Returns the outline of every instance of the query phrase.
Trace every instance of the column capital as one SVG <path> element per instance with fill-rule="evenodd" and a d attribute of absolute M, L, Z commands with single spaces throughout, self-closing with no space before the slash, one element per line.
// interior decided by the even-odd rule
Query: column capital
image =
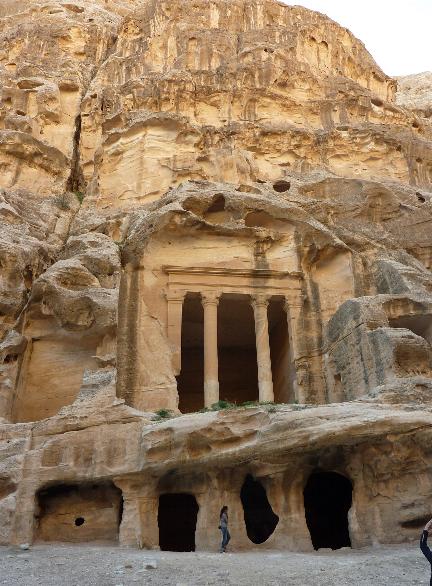
<path fill-rule="evenodd" d="M 285 297 L 284 304 L 284 308 L 287 314 L 290 315 L 293 313 L 297 312 L 301 309 L 302 305 L 297 302 L 297 300 L 292 301 L 294 300 L 293 299 L 289 297 Z"/>
<path fill-rule="evenodd" d="M 251 304 L 254 308 L 263 307 L 267 308 L 269 304 L 271 296 L 266 294 L 254 294 L 256 295 L 251 295 Z"/>
<path fill-rule="evenodd" d="M 204 307 L 208 305 L 218 305 L 220 300 L 221 293 L 220 292 L 212 291 L 201 292 L 201 302 Z"/>
<path fill-rule="evenodd" d="M 173 290 L 175 291 L 166 291 L 165 294 L 167 301 L 172 302 L 183 302 L 186 295 L 186 293 L 181 291 Z"/>

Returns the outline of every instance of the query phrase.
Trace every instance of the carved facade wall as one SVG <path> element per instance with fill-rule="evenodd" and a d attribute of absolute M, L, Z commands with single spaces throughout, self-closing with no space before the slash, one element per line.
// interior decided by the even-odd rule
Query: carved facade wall
<path fill-rule="evenodd" d="M 415 107 L 352 34 L 323 15 L 270 0 L 135 0 L 56 3 L 21 0 L 0 7 L 0 544 L 61 538 L 67 541 L 103 540 L 141 547 L 216 549 L 219 509 L 229 505 L 234 548 L 244 550 L 258 547 L 310 551 L 318 544 L 360 546 L 416 538 L 431 497 L 430 451 L 432 372 L 432 129 L 425 91 Z M 319 493 L 340 494 L 340 530 L 328 539 L 319 522 Z M 177 542 L 165 520 L 179 507 L 189 509 L 192 522 L 185 543 Z"/>

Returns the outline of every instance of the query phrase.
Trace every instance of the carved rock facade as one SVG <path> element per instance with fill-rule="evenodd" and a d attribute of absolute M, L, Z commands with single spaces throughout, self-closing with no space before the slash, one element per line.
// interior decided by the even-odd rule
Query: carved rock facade
<path fill-rule="evenodd" d="M 410 541 L 418 536 L 432 491 L 431 451 L 432 431 L 432 132 L 424 78 L 419 101 L 381 71 L 358 39 L 323 15 L 270 0 L 157 0 L 48 2 L 21 0 L 1 7 L 0 202 L 0 544 L 40 541 L 109 541 L 134 546 L 181 550 L 218 548 L 218 510 L 228 504 L 235 549 L 261 547 L 300 550 Z M 234 410 L 212 411 L 219 399 L 238 404 Z"/>

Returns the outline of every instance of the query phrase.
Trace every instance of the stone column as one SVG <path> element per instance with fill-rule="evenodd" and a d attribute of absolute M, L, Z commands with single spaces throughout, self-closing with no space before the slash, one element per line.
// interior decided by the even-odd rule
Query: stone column
<path fill-rule="evenodd" d="M 274 397 L 273 384 L 271 363 L 270 348 L 268 325 L 268 317 L 267 313 L 269 301 L 268 297 L 264 295 L 256 295 L 252 297 L 252 306 L 254 310 L 257 355 L 259 394 L 259 402 L 274 402 Z"/>
<path fill-rule="evenodd" d="M 185 294 L 182 292 L 174 291 L 166 294 L 166 298 L 168 303 L 167 322 L 167 333 L 169 344 L 172 350 L 172 362 L 174 373 L 176 376 L 180 374 L 181 368 L 181 348 L 182 326 L 182 313 Z"/>
<path fill-rule="evenodd" d="M 204 310 L 204 403 L 207 408 L 219 401 L 218 357 L 218 336 L 217 323 L 218 307 L 220 294 L 212 292 L 202 293 L 202 303 Z"/>
<path fill-rule="evenodd" d="M 305 384 L 305 374 L 301 366 L 301 361 L 305 354 L 302 342 L 301 331 L 301 318 L 302 306 L 297 299 L 294 300 L 286 299 L 285 307 L 287 315 L 290 350 L 290 355 L 292 360 L 293 376 L 293 388 L 296 401 L 301 404 L 307 403 Z"/>

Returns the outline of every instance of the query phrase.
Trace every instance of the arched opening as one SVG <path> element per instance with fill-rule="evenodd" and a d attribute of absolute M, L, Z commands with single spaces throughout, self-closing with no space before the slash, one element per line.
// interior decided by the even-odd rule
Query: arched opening
<path fill-rule="evenodd" d="M 214 195 L 212 202 L 208 208 L 206 213 L 216 213 L 225 211 L 225 205 L 226 203 L 224 195 L 220 194 L 219 194 L 215 196 Z"/>
<path fill-rule="evenodd" d="M 259 481 L 254 479 L 251 475 L 247 475 L 240 494 L 244 512 L 244 518 L 248 537 L 254 544 L 261 544 L 268 540 L 275 530 L 279 521 L 279 517 L 274 513 L 267 497 L 265 489 Z"/>
<path fill-rule="evenodd" d="M 232 214 L 226 210 L 226 201 L 224 195 L 218 194 L 213 197 L 212 202 L 207 209 L 204 214 L 204 219 L 211 223 L 224 223 L 229 222 L 232 218 Z"/>
<path fill-rule="evenodd" d="M 349 532 L 348 513 L 352 504 L 352 485 L 349 479 L 335 472 L 315 472 L 309 478 L 304 491 L 304 501 L 306 521 L 310 533 L 313 546 L 315 550 L 322 548 L 330 548 L 334 550 L 344 547 L 351 547 L 351 542 Z"/>
<path fill-rule="evenodd" d="M 100 484 L 76 485 L 58 485 L 41 490 L 37 495 L 38 508 L 36 540 L 46 542 L 114 542 L 118 541 L 119 530 L 123 509 L 122 491 L 110 483 L 102 483 Z"/>
<path fill-rule="evenodd" d="M 189 494 L 162 494 L 159 498 L 158 520 L 159 532 L 159 543 L 161 551 L 186 552 L 190 552 L 195 551 L 195 535 L 198 511 L 199 507 L 194 496 Z"/>

